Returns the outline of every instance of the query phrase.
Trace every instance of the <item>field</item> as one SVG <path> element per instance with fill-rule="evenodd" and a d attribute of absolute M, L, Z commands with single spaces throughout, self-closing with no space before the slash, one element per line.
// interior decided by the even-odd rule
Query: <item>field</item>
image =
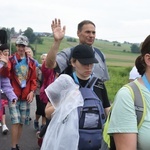
<path fill-rule="evenodd" d="M 134 65 L 134 62 L 138 54 L 135 54 L 131 53 L 130 46 L 131 48 L 131 44 L 121 44 L 121 46 L 117 46 L 117 44 L 115 44 L 115 46 L 113 42 L 109 42 L 100 40 L 96 40 L 94 44 L 94 46 L 98 48 L 104 53 L 106 57 L 106 61 L 108 66 L 130 66 L 130 67 Z M 39 55 L 41 55 L 43 53 L 47 53 L 49 50 L 52 44 L 53 40 L 53 38 L 49 37 L 50 38 L 46 37 L 45 36 L 43 44 L 40 44 L 32 45 L 35 50 L 36 48 L 36 57 L 39 61 Z M 74 46 L 78 44 L 78 39 L 77 42 L 69 42 L 65 39 L 64 39 L 61 44 L 60 49 L 61 50 L 65 48 Z"/>
<path fill-rule="evenodd" d="M 128 82 L 129 74 L 129 73 L 131 69 L 134 64 L 136 57 L 140 54 L 135 54 L 131 53 L 130 46 L 131 48 L 131 44 L 124 44 L 120 43 L 119 42 L 120 46 L 116 45 L 119 43 L 110 42 L 102 40 L 96 40 L 94 44 L 94 46 L 98 48 L 105 54 L 106 60 L 106 64 L 107 64 L 110 77 L 110 80 L 106 82 L 105 83 L 107 88 L 108 94 L 110 101 L 113 101 L 116 93 L 122 86 Z M 43 53 L 47 53 L 52 45 L 53 39 L 52 37 L 44 37 L 44 41 L 43 44 L 39 45 L 40 44 L 35 45 L 31 45 L 36 49 L 36 54 L 35 58 L 40 61 L 40 55 Z M 77 42 L 69 42 L 65 39 L 64 39 L 61 44 L 60 49 L 61 50 L 65 48 L 74 46 L 78 44 L 78 39 Z"/>

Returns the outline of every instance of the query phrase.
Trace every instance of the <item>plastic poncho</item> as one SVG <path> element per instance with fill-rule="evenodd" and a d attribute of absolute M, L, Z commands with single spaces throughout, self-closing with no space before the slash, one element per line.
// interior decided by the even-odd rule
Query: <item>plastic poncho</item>
<path fill-rule="evenodd" d="M 75 84 L 74 80 L 69 76 L 64 74 L 62 74 L 51 84 L 45 89 L 45 91 L 51 103 L 55 109 L 54 113 L 52 114 L 52 118 L 46 132 L 42 145 L 41 150 L 78 150 L 79 133 L 78 128 L 79 130 L 78 112 L 77 107 L 82 106 L 83 106 L 83 99 L 81 94 L 79 90 L 79 86 Z"/>

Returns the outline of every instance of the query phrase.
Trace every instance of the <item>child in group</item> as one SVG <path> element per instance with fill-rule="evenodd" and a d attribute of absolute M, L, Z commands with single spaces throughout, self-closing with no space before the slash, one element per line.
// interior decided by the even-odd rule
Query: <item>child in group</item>
<path fill-rule="evenodd" d="M 45 61 L 47 54 L 42 54 L 40 58 L 41 58 L 41 67 L 36 67 L 37 81 L 37 88 L 35 92 L 36 98 L 36 108 L 34 124 L 34 129 L 38 131 L 46 124 L 45 112 L 45 108 L 47 103 L 48 102 L 47 97 L 44 90 L 46 86 L 50 84 L 50 83 L 54 81 L 54 77 L 52 76 L 54 76 L 53 71 L 52 71 L 49 69 L 45 68 L 45 65 L 43 65 Z M 39 125 L 39 120 L 42 115 L 42 119 L 41 128 Z M 45 71 L 42 70 L 47 70 Z"/>
<path fill-rule="evenodd" d="M 5 105 L 9 104 L 8 103 L 7 100 L 12 101 L 12 103 L 16 103 L 17 98 L 18 99 L 13 90 L 12 86 L 11 86 L 9 78 L 5 77 L 0 74 L 0 96 L 1 106 L 0 104 L 1 117 L 0 115 L 2 126 L 2 133 L 6 135 L 9 130 L 6 124 L 5 115 Z M 0 66 L 0 71 L 1 69 L 5 64 L 6 66 L 5 60 L 7 61 L 9 53 L 9 49 L 7 44 L 1 44 L 0 47 L 0 61 L 1 59 Z"/>
<path fill-rule="evenodd" d="M 41 146 L 44 134 L 45 134 L 47 126 L 48 126 L 50 120 L 45 117 L 45 108 L 48 102 L 49 101 L 47 96 L 45 92 L 45 88 L 53 82 L 57 76 L 57 73 L 53 70 L 55 69 L 49 69 L 45 67 L 45 60 L 47 56 L 47 54 L 42 54 L 41 57 L 42 65 L 40 69 L 37 70 L 41 71 L 42 77 L 40 92 L 39 91 L 40 95 L 39 100 L 36 101 L 37 103 L 36 118 L 34 122 L 34 126 L 38 129 L 40 130 L 36 133 L 37 135 L 38 141 L 38 145 Z M 40 129 L 39 128 L 39 123 L 38 121 L 40 116 L 42 116 L 42 125 Z"/>
<path fill-rule="evenodd" d="M 1 109 L 2 107 L 1 112 L 1 117 L 0 122 L 1 120 L 2 132 L 5 136 L 9 130 L 6 124 L 6 119 L 5 112 L 5 108 L 8 104 L 8 100 L 6 96 L 1 89 Z"/>

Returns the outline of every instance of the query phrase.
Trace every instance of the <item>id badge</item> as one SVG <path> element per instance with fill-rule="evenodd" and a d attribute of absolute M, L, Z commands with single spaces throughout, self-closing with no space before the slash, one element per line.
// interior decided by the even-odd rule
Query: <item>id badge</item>
<path fill-rule="evenodd" d="M 26 80 L 22 80 L 21 83 L 21 88 L 25 88 L 26 86 Z"/>

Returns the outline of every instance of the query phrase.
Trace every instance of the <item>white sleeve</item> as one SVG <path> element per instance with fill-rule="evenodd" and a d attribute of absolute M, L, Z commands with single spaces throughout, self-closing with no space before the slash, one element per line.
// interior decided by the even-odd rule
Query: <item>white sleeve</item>
<path fill-rule="evenodd" d="M 141 77 L 137 70 L 138 69 L 134 66 L 130 72 L 129 75 L 129 79 L 133 79 L 133 80 L 139 77 Z"/>

